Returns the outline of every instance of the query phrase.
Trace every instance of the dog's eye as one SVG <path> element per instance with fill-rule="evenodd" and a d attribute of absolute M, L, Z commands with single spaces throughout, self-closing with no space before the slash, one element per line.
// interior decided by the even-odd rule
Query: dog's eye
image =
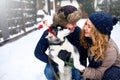
<path fill-rule="evenodd" d="M 53 36 L 49 36 L 49 38 L 53 38 Z"/>
<path fill-rule="evenodd" d="M 58 30 L 60 30 L 67 29 L 65 27 L 58 26 Z"/>
<path fill-rule="evenodd" d="M 61 30 L 61 27 L 60 26 L 56 27 L 59 29 L 57 30 Z"/>

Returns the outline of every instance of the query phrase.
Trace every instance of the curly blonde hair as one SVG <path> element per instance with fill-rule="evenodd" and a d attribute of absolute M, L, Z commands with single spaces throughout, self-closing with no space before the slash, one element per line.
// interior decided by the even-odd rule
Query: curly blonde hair
<path fill-rule="evenodd" d="M 89 48 L 91 52 L 90 56 L 91 55 L 94 56 L 94 60 L 97 61 L 102 61 L 104 58 L 104 54 L 108 47 L 108 38 L 109 40 L 108 35 L 102 34 L 94 27 L 92 27 L 91 34 L 92 38 L 91 36 L 92 44 L 90 48 L 89 45 L 89 44 L 86 39 L 84 35 L 85 33 L 83 29 L 80 36 L 81 43 L 82 43 L 84 47 L 88 49 Z"/>

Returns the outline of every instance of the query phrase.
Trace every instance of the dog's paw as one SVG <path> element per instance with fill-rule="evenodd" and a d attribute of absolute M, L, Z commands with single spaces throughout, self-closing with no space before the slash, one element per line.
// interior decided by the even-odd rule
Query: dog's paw
<path fill-rule="evenodd" d="M 85 69 L 85 67 L 81 65 L 79 69 L 81 70 L 81 71 Z"/>
<path fill-rule="evenodd" d="M 58 66 L 59 71 L 62 73 L 64 73 L 64 62 L 61 62 Z"/>
<path fill-rule="evenodd" d="M 81 71 L 85 69 L 86 68 L 82 65 L 74 65 L 75 68 Z"/>
<path fill-rule="evenodd" d="M 60 73 L 64 73 L 64 66 L 59 66 L 58 68 Z"/>

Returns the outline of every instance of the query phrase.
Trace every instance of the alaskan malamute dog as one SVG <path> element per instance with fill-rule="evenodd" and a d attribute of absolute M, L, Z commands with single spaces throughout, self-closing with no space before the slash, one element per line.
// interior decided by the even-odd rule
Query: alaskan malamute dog
<path fill-rule="evenodd" d="M 72 80 L 72 76 L 71 67 L 69 66 L 65 66 L 65 62 L 57 56 L 59 55 L 59 54 L 61 50 L 64 50 L 71 54 L 70 58 L 73 58 L 73 63 L 75 64 L 73 64 L 76 69 L 80 70 L 84 69 L 84 66 L 81 65 L 79 59 L 80 61 L 79 57 L 80 59 L 79 55 L 80 56 L 78 51 L 76 47 L 71 44 L 66 37 L 66 36 L 70 34 L 70 30 L 68 29 L 63 28 L 59 26 L 51 26 L 49 30 L 49 32 L 47 36 L 45 37 L 48 39 L 49 43 L 49 47 L 46 52 L 46 54 L 48 54 L 53 61 L 58 64 L 58 67 L 60 80 Z"/>

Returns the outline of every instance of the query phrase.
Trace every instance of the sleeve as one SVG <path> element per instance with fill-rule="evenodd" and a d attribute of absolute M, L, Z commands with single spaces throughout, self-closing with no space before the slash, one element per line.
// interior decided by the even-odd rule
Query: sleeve
<path fill-rule="evenodd" d="M 102 65 L 98 68 L 96 68 L 86 67 L 84 73 L 83 72 L 83 77 L 86 78 L 92 79 L 99 80 L 101 79 L 105 71 L 109 68 L 114 64 L 117 57 L 117 50 L 115 48 L 111 47 L 106 51 L 105 55 L 105 59 L 103 61 Z"/>
<path fill-rule="evenodd" d="M 42 36 L 38 42 L 34 52 L 36 58 L 37 58 L 42 61 L 46 63 L 48 63 L 48 58 L 47 54 L 45 54 L 46 49 L 47 51 L 48 45 L 47 39 L 45 39 L 46 35 L 47 35 L 47 31 L 45 31 Z"/>
<path fill-rule="evenodd" d="M 46 30 L 43 34 L 38 42 L 36 47 L 34 51 L 34 53 L 35 57 L 42 61 L 46 63 L 49 63 L 48 58 L 48 56 L 45 52 L 47 49 L 49 45 L 47 39 L 45 37 L 47 36 L 48 32 L 48 30 Z M 54 65 L 55 63 L 52 61 L 51 63 Z"/>

